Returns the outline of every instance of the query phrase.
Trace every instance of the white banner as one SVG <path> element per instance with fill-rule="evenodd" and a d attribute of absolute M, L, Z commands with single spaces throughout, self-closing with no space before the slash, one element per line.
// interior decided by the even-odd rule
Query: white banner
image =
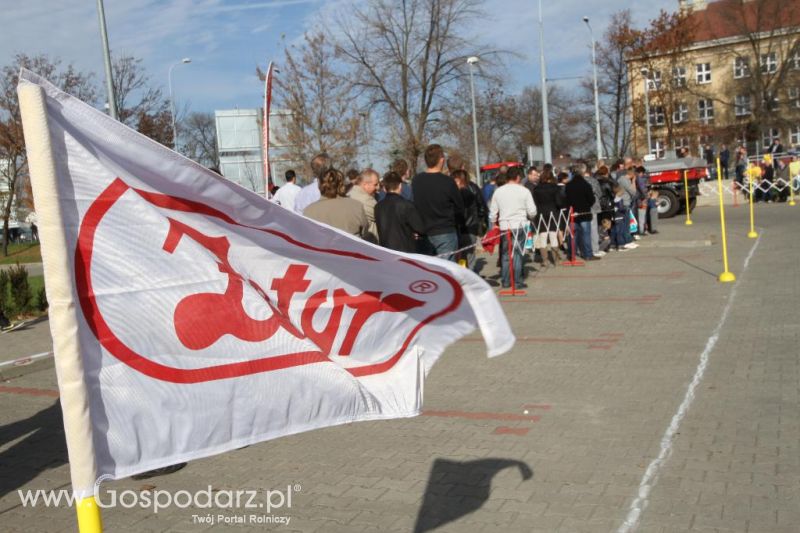
<path fill-rule="evenodd" d="M 362 420 L 414 416 L 421 411 L 423 378 L 447 346 L 479 327 L 492 357 L 512 348 L 514 336 L 491 288 L 471 271 L 440 259 L 392 252 L 304 218 L 275 205 L 137 133 L 25 71 L 19 85 L 33 84 L 42 86 L 55 171 L 54 190 L 47 192 L 33 165 L 34 193 L 55 197 L 58 209 L 38 210 L 45 262 L 64 250 L 47 250 L 60 241 L 47 235 L 60 232 L 66 245 L 67 273 L 46 264 L 48 297 L 65 284 L 74 299 L 77 331 L 58 331 L 59 320 L 51 320 L 53 338 L 75 338 L 87 394 L 97 474 L 116 478 L 311 429 Z M 55 357 L 68 350 L 55 341 Z"/>

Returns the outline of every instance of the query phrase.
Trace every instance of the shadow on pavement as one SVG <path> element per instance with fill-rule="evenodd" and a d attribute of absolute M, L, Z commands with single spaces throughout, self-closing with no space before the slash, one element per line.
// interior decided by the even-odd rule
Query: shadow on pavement
<path fill-rule="evenodd" d="M 436 459 L 432 466 L 426 490 L 414 529 L 414 533 L 421 533 L 432 530 L 462 517 L 477 510 L 489 499 L 492 480 L 497 473 L 508 468 L 518 468 L 524 481 L 533 478 L 533 471 L 527 464 L 521 461 L 507 459 L 489 458 L 487 459 L 461 462 L 442 459 Z"/>
<path fill-rule="evenodd" d="M 31 481 L 44 471 L 68 463 L 61 408 L 57 400 L 51 406 L 40 411 L 29 418 L 11 423 L 0 427 L 0 446 L 4 446 L 17 439 L 21 440 L 0 453 L 0 498 Z"/>

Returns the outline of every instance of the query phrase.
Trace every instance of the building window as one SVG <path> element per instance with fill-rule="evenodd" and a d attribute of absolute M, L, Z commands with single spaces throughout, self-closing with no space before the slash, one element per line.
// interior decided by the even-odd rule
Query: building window
<path fill-rule="evenodd" d="M 679 103 L 673 111 L 673 123 L 678 124 L 683 123 L 688 121 L 688 105 L 685 103 Z"/>
<path fill-rule="evenodd" d="M 790 142 L 792 146 L 796 146 L 800 145 L 800 125 L 793 127 L 790 131 Z"/>
<path fill-rule="evenodd" d="M 654 155 L 658 158 L 663 158 L 665 154 L 665 142 L 661 139 L 653 139 L 651 142 L 650 154 Z"/>
<path fill-rule="evenodd" d="M 663 106 L 651 106 L 650 111 L 649 117 L 649 121 L 651 126 L 663 126 L 665 123 L 665 115 Z"/>
<path fill-rule="evenodd" d="M 750 95 L 737 95 L 735 98 L 735 114 L 737 117 L 746 116 L 751 113 L 751 99 Z"/>
<path fill-rule="evenodd" d="M 761 73 L 773 73 L 777 72 L 777 56 L 776 52 L 772 52 L 767 54 L 762 54 L 760 62 L 761 68 Z"/>
<path fill-rule="evenodd" d="M 749 58 L 745 57 L 736 57 L 734 61 L 734 78 L 739 79 L 750 76 Z"/>
<path fill-rule="evenodd" d="M 646 86 L 649 91 L 660 90 L 662 86 L 662 79 L 660 71 L 652 71 L 646 79 Z"/>
<path fill-rule="evenodd" d="M 711 83 L 711 63 L 702 63 L 700 64 L 696 64 L 696 83 L 701 84 Z"/>
<path fill-rule="evenodd" d="M 714 114 L 713 101 L 709 99 L 700 99 L 698 102 L 698 106 L 699 118 L 702 122 L 707 123 L 714 119 Z"/>
<path fill-rule="evenodd" d="M 765 91 L 763 98 L 763 107 L 769 111 L 774 111 L 778 110 L 779 104 L 779 100 L 776 93 L 774 92 Z"/>
<path fill-rule="evenodd" d="M 680 154 L 681 151 L 685 149 L 688 152 L 690 145 L 690 139 L 687 137 L 680 137 L 674 139 L 674 149 L 676 154 Z"/>
<path fill-rule="evenodd" d="M 687 86 L 686 68 L 682 66 L 679 67 L 674 67 L 672 70 L 673 77 L 672 81 L 673 87 L 678 88 Z"/>
<path fill-rule="evenodd" d="M 800 87 L 793 87 L 789 89 L 789 98 L 790 106 L 796 108 L 800 108 Z"/>
<path fill-rule="evenodd" d="M 780 133 L 778 129 L 774 128 L 770 128 L 762 132 L 762 148 L 766 149 L 772 144 L 773 140 L 780 137 Z"/>
<path fill-rule="evenodd" d="M 792 63 L 793 69 L 798 70 L 800 70 L 800 50 L 799 50 L 795 52 L 792 59 Z"/>

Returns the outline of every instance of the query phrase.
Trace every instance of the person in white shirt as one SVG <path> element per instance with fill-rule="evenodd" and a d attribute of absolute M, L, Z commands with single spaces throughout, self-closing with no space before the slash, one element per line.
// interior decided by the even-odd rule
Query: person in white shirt
<path fill-rule="evenodd" d="M 314 157 L 311 162 L 311 169 L 314 177 L 312 182 L 302 188 L 295 200 L 295 212 L 299 214 L 303 214 L 304 209 L 321 198 L 319 186 L 319 178 L 325 174 L 331 166 L 331 158 L 325 153 L 321 153 Z"/>
<path fill-rule="evenodd" d="M 296 185 L 296 175 L 295 171 L 290 169 L 286 171 L 285 175 L 286 181 L 285 185 L 279 188 L 277 192 L 272 199 L 274 202 L 291 211 L 295 211 L 296 198 L 302 189 Z"/>
<path fill-rule="evenodd" d="M 491 224 L 497 223 L 501 232 L 500 252 L 501 258 L 501 276 L 503 288 L 507 288 L 511 286 L 509 262 L 510 262 L 509 245 L 513 247 L 513 272 L 516 288 L 522 288 L 523 254 L 526 236 L 526 226 L 529 220 L 533 219 L 537 212 L 530 190 L 520 184 L 522 172 L 520 168 L 516 167 L 508 170 L 508 182 L 495 191 L 491 200 L 489 218 Z"/>

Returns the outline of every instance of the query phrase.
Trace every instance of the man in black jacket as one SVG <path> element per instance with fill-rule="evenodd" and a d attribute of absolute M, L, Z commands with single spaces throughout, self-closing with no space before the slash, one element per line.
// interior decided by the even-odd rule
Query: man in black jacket
<path fill-rule="evenodd" d="M 445 164 L 445 156 L 444 151 L 440 145 L 434 144 L 427 147 L 424 154 L 427 171 L 419 174 L 412 180 L 412 189 L 415 205 L 423 221 L 430 254 L 445 257 L 451 260 L 455 260 L 454 253 L 458 245 L 458 237 L 457 228 L 464 218 L 464 207 L 462 198 L 453 179 L 442 172 Z"/>
<path fill-rule="evenodd" d="M 601 258 L 593 255 L 591 243 L 591 222 L 593 215 L 590 210 L 595 202 L 595 195 L 590 184 L 584 178 L 580 173 L 576 173 L 566 185 L 565 190 L 567 205 L 572 209 L 575 214 L 575 235 L 577 251 L 585 260 L 598 260 Z"/>
<path fill-rule="evenodd" d="M 383 179 L 383 184 L 386 191 L 385 197 L 375 205 L 375 221 L 377 226 L 380 246 L 403 252 L 416 253 L 419 236 L 424 233 L 424 227 L 420 216 L 414 204 L 402 196 L 403 178 L 396 172 L 388 172 Z"/>

